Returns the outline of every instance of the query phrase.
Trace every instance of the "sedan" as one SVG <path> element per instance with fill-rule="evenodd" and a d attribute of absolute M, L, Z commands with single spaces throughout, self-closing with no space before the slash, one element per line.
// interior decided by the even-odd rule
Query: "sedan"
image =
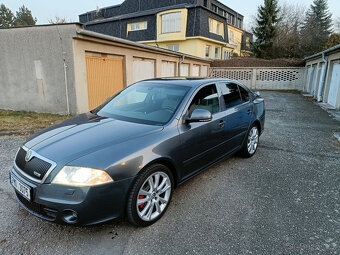
<path fill-rule="evenodd" d="M 16 155 L 13 168 L 10 172 L 10 181 L 14 189 L 15 195 L 20 205 L 32 214 L 47 221 L 66 224 L 87 225 L 95 224 L 125 216 L 132 223 L 139 226 L 151 225 L 162 217 L 169 206 L 174 189 L 182 183 L 218 162 L 237 152 L 246 157 L 252 157 L 258 148 L 259 138 L 264 129 L 265 113 L 264 99 L 237 81 L 224 79 L 155 79 L 140 82 L 128 87 L 112 97 L 92 111 L 79 115 L 43 130 L 29 138 L 19 149 Z"/>

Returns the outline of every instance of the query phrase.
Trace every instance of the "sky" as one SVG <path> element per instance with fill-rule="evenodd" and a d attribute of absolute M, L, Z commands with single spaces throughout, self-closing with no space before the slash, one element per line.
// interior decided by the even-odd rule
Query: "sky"
<path fill-rule="evenodd" d="M 124 0 L 47 0 L 0 0 L 0 3 L 4 4 L 15 13 L 20 6 L 24 5 L 32 11 L 33 16 L 37 18 L 39 24 L 47 24 L 49 19 L 52 19 L 56 16 L 63 18 L 70 22 L 77 22 L 79 14 L 96 9 L 97 5 L 100 8 L 122 3 Z M 241 14 L 245 17 L 244 22 L 246 29 L 247 29 L 252 18 L 256 13 L 257 7 L 263 3 L 263 0 L 219 0 L 223 3 Z M 340 0 L 328 0 L 329 7 L 330 11 L 333 15 L 333 19 L 340 18 Z M 313 0 L 279 0 L 279 3 L 297 4 L 297 2 L 302 6 L 309 7 Z"/>

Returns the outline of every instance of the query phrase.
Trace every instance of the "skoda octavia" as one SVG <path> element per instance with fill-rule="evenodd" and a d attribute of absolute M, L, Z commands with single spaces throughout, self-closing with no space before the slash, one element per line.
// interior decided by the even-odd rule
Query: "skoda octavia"
<path fill-rule="evenodd" d="M 257 149 L 260 136 L 264 130 L 265 110 L 264 99 L 236 81 L 219 79 L 157 79 L 139 82 L 123 90 L 92 111 L 79 115 L 43 130 L 29 138 L 18 151 L 10 175 L 10 181 L 14 189 L 16 197 L 21 206 L 34 215 L 48 221 L 67 224 L 90 225 L 126 216 L 130 222 L 139 226 L 148 226 L 162 217 L 169 205 L 174 189 L 179 185 L 215 163 L 234 153 L 238 152 L 247 157 L 253 156 Z"/>

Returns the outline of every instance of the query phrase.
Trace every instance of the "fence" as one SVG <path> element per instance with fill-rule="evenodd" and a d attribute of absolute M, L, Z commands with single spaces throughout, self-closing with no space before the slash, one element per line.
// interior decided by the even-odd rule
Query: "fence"
<path fill-rule="evenodd" d="M 227 67 L 223 68 L 219 67 L 211 67 L 210 70 L 210 78 L 224 78 L 237 80 L 253 90 L 302 90 L 305 82 L 305 68 L 268 68 L 264 67 L 258 68 L 233 68 Z"/>

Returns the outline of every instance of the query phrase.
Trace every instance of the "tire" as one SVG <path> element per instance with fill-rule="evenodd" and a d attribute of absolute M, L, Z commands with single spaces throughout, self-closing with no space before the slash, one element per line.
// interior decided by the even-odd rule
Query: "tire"
<path fill-rule="evenodd" d="M 169 168 L 161 164 L 155 164 L 148 167 L 138 174 L 133 184 L 128 197 L 127 206 L 127 218 L 132 224 L 143 227 L 151 225 L 161 218 L 169 206 L 174 188 L 174 181 L 173 176 Z M 153 186 L 153 188 L 149 187 Z"/>
<path fill-rule="evenodd" d="M 253 124 L 250 128 L 245 139 L 240 152 L 243 157 L 248 158 L 254 156 L 257 150 L 259 142 L 259 129 L 257 125 L 255 124 Z"/>

